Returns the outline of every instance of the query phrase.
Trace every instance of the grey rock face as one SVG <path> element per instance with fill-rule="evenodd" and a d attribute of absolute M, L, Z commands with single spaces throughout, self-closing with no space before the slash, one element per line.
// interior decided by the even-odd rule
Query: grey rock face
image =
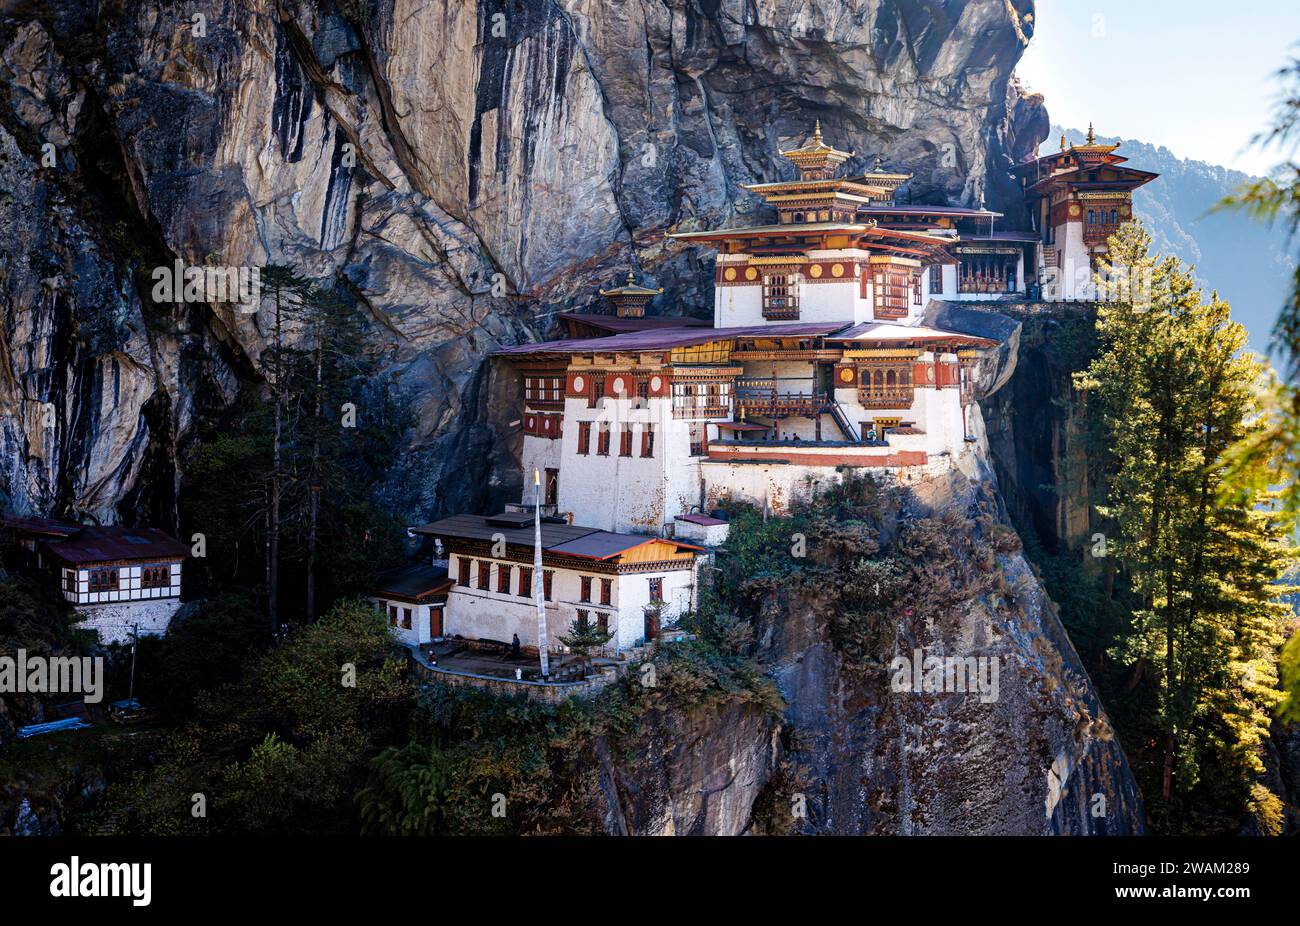
<path fill-rule="evenodd" d="M 267 319 L 223 304 L 154 305 L 147 282 L 150 269 L 173 261 L 235 267 L 279 262 L 346 288 L 372 314 L 372 347 L 387 359 L 383 379 L 410 401 L 417 423 L 382 495 L 401 514 L 424 518 L 485 504 L 498 490 L 492 462 L 508 455 L 491 417 L 483 358 L 492 347 L 539 337 L 556 309 L 590 305 L 598 287 L 634 266 L 667 291 L 658 308 L 669 314 L 708 314 L 712 255 L 665 243 L 664 232 L 752 219 L 757 205 L 739 184 L 785 176 L 776 149 L 805 137 L 815 117 L 836 145 L 858 152 L 848 169 L 864 169 L 875 155 L 914 174 L 913 199 L 975 204 L 981 193 L 1014 224 L 1023 211 L 1004 169 L 1038 129 L 1009 78 L 1031 24 L 1028 3 L 980 0 L 955 5 L 878 0 L 778 0 L 617 4 L 593 0 L 343 5 L 208 0 L 181 8 L 86 2 L 21 5 L 0 24 L 3 272 L 0 278 L 0 409 L 0 489 L 18 509 L 164 521 L 171 517 L 196 417 L 228 404 L 264 348 Z"/>
<path fill-rule="evenodd" d="M 1000 546 L 992 572 L 979 568 L 949 587 L 951 605 L 938 614 L 913 610 L 907 597 L 891 619 L 893 644 L 863 664 L 849 661 L 831 639 L 831 618 L 840 606 L 836 591 L 776 593 L 764 611 L 760 651 L 788 704 L 786 719 L 793 727 L 791 760 L 808 770 L 810 817 L 800 826 L 804 832 L 851 835 L 1120 835 L 1144 832 L 1142 801 L 1122 750 L 1052 605 L 1020 549 Z M 988 698 L 969 692 L 896 690 L 892 660 L 899 655 L 912 661 L 918 649 L 926 656 L 973 655 L 998 662 L 997 682 Z M 955 475 L 917 484 L 914 516 L 947 519 L 945 532 L 959 558 L 991 545 L 988 536 L 974 536 L 974 519 L 952 515 L 988 507 L 988 485 Z M 947 583 L 952 574 L 940 568 L 926 580 Z"/>

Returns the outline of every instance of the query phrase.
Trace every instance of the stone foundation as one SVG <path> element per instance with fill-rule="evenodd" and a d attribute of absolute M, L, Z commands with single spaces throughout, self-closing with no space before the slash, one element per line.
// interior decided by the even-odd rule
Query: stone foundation
<path fill-rule="evenodd" d="M 97 631 L 102 644 L 131 642 L 133 630 L 137 628 L 140 636 L 159 636 L 165 634 L 171 621 L 181 607 L 180 598 L 127 602 L 76 607 L 82 617 L 76 627 Z"/>

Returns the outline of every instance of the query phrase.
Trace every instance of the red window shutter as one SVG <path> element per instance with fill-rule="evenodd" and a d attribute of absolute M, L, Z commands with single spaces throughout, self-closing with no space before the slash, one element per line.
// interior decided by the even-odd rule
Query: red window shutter
<path fill-rule="evenodd" d="M 577 454 L 582 455 L 588 455 L 590 442 L 591 422 L 583 421 L 579 423 Z"/>
<path fill-rule="evenodd" d="M 606 605 L 610 605 L 612 600 L 612 580 L 607 578 L 601 578 L 601 604 Z"/>
<path fill-rule="evenodd" d="M 458 560 L 459 570 L 459 577 L 458 584 L 463 587 L 469 587 L 471 583 L 470 580 L 470 560 L 462 557 Z"/>
<path fill-rule="evenodd" d="M 530 597 L 532 593 L 532 569 L 529 567 L 520 567 L 519 571 L 518 592 L 518 597 Z"/>
<path fill-rule="evenodd" d="M 543 575 L 543 585 L 544 599 L 548 601 L 552 599 L 553 577 L 553 570 L 544 570 Z"/>

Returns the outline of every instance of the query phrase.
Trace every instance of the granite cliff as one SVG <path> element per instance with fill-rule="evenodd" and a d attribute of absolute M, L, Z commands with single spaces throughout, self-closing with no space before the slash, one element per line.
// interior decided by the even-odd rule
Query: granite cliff
<path fill-rule="evenodd" d="M 150 273 L 173 262 L 231 268 L 280 262 L 343 289 L 367 308 L 384 381 L 410 401 L 417 422 L 381 493 L 393 510 L 421 519 L 483 504 L 503 477 L 493 466 L 508 456 L 494 435 L 484 354 L 494 346 L 540 337 L 556 308 L 589 305 L 600 285 L 634 267 L 666 290 L 660 312 L 706 314 L 711 256 L 664 243 L 664 232 L 742 220 L 756 206 L 740 184 L 780 176 L 778 146 L 806 134 L 814 117 L 862 169 L 877 155 L 916 174 L 910 193 L 917 201 L 986 202 L 1015 220 L 1022 212 L 1003 167 L 1033 152 L 1048 126 L 1040 98 L 1022 96 L 1009 75 L 1033 29 L 1030 5 L 996 0 L 957 3 L 815 0 L 674 0 L 629 4 L 586 2 L 199 2 L 183 9 L 131 2 L 8 3 L 0 29 L 0 497 L 17 510 L 172 523 L 197 422 L 229 405 L 265 346 L 269 320 L 225 303 L 153 303 Z"/>
<path fill-rule="evenodd" d="M 150 292 L 154 267 L 287 265 L 333 285 L 365 308 L 383 382 L 409 400 L 416 421 L 378 496 L 407 520 L 483 508 L 512 494 L 507 391 L 483 360 L 492 347 L 544 337 L 554 311 L 590 305 L 599 286 L 634 268 L 664 290 L 660 313 L 707 315 L 712 255 L 665 242 L 664 232 L 747 221 L 756 204 L 740 184 L 782 177 L 777 148 L 806 134 L 814 117 L 860 171 L 876 157 L 913 173 L 912 200 L 990 206 L 1014 228 L 1024 210 L 1004 168 L 1034 153 L 1049 125 L 1041 98 L 1022 94 L 1010 74 L 1033 29 L 1027 0 L 648 0 L 638 3 L 534 0 L 414 3 L 398 0 L 200 0 L 181 9 L 127 0 L 16 1 L 0 21 L 0 503 L 19 511 L 173 525 L 196 432 L 256 380 L 270 319 L 227 302 L 155 303 Z M 977 646 L 1018 671 L 1004 705 L 952 704 L 937 713 L 889 699 L 832 645 L 833 603 L 793 589 L 771 594 L 749 615 L 757 634 L 751 655 L 771 669 L 788 707 L 781 722 L 748 711 L 658 718 L 663 734 L 636 763 L 601 762 L 602 821 L 610 832 L 749 832 L 787 764 L 820 782 L 804 832 L 1139 832 L 1140 798 L 1069 643 L 1023 555 L 1010 547 L 957 589 L 942 622 L 918 608 L 898 628 L 909 647 Z M 931 487 L 907 509 L 909 521 L 1000 512 L 985 474 Z M 994 375 L 1003 382 L 1015 364 L 1016 329 Z M 1087 802 L 1104 793 L 1112 812 L 1098 825 Z"/>

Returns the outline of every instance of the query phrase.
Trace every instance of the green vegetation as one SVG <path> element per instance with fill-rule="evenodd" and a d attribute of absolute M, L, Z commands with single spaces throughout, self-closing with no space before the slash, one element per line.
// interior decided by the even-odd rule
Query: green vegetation
<path fill-rule="evenodd" d="M 351 796 L 362 781 L 367 756 L 402 737 L 415 690 L 406 676 L 404 658 L 394 653 L 384 618 L 363 602 L 342 602 L 317 621 L 246 663 L 236 680 L 210 691 L 192 693 L 195 708 L 184 724 L 146 742 L 147 750 L 137 755 L 137 771 L 111 784 L 97 808 L 77 823 L 81 830 L 150 835 L 270 833 L 301 835 L 347 834 L 357 830 Z"/>
<path fill-rule="evenodd" d="M 671 730 L 703 712 L 719 715 L 725 706 L 741 706 L 779 718 L 784 706 L 775 687 L 754 662 L 721 651 L 714 640 L 701 640 L 659 646 L 652 660 L 631 665 L 625 676 L 589 701 L 573 699 L 556 706 L 533 703 L 521 696 L 503 697 L 477 689 L 434 686 L 422 696 L 409 742 L 386 749 L 371 764 L 370 776 L 358 799 L 364 833 L 393 835 L 588 834 L 603 833 L 600 772 L 603 758 L 635 767 L 639 758 L 672 746 Z"/>
<path fill-rule="evenodd" d="M 1251 811 L 1261 819 L 1271 815 L 1254 782 L 1262 767 L 1261 747 L 1279 699 L 1276 665 L 1287 612 L 1278 580 L 1293 558 L 1286 539 L 1294 525 L 1261 478 L 1252 491 L 1225 492 L 1231 448 L 1269 425 L 1256 396 L 1262 368 L 1245 350 L 1245 332 L 1215 295 L 1206 300 L 1178 260 L 1151 258 L 1145 231 L 1130 223 L 1110 240 L 1109 263 L 1151 283 L 1134 300 L 1102 306 L 1098 318 L 1099 352 L 1077 381 L 1088 397 L 1094 468 L 1109 542 L 1105 568 L 1081 568 L 1070 554 L 1048 557 L 1033 543 L 1030 550 L 1123 738 L 1146 797 L 1151 824 L 1162 832 L 1232 832 Z"/>

